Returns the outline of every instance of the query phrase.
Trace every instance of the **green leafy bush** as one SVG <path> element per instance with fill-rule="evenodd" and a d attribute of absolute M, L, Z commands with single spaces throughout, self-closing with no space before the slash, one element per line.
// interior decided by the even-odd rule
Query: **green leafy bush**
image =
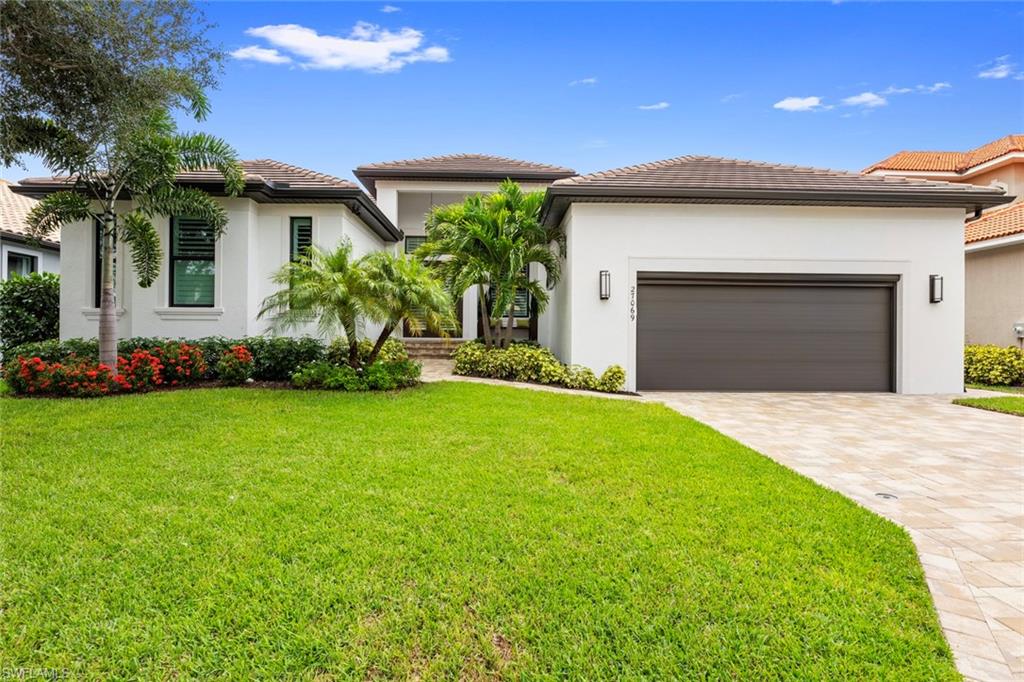
<path fill-rule="evenodd" d="M 409 359 L 407 348 L 401 340 L 394 338 L 388 338 L 383 345 L 377 359 L 386 363 L 404 361 Z M 330 343 L 326 352 L 326 359 L 336 365 L 348 364 L 348 344 L 344 339 L 338 338 Z M 365 362 L 372 351 L 374 342 L 369 339 L 361 339 L 358 344 L 358 354 L 361 362 Z"/>
<path fill-rule="evenodd" d="M 563 385 L 569 388 L 613 392 L 621 391 L 625 383 L 625 371 L 618 365 L 610 366 L 599 380 L 589 368 L 575 365 L 568 367 L 559 362 L 548 349 L 532 344 L 513 344 L 506 348 L 487 348 L 480 342 L 471 342 L 460 345 L 452 354 L 455 374 L 557 385 Z"/>
<path fill-rule="evenodd" d="M 594 373 L 591 369 L 581 365 L 571 365 L 567 367 L 566 377 L 564 384 L 567 388 L 587 390 L 598 390 L 598 380 Z"/>
<path fill-rule="evenodd" d="M 244 383 L 251 377 L 253 364 L 253 356 L 244 345 L 238 344 L 225 351 L 217 362 L 216 373 L 222 383 L 229 385 L 239 385 Z"/>
<path fill-rule="evenodd" d="M 610 365 L 601 376 L 598 382 L 598 390 L 605 392 L 618 392 L 622 390 L 625 384 L 626 376 L 625 370 L 620 365 Z"/>
<path fill-rule="evenodd" d="M 59 276 L 51 273 L 34 273 L 27 276 L 14 276 L 5 282 L 0 282 L 0 354 L 8 356 L 11 349 L 26 343 L 55 339 L 59 334 Z"/>
<path fill-rule="evenodd" d="M 325 354 L 324 342 L 312 337 L 291 338 L 287 337 L 250 337 L 233 343 L 243 343 L 254 356 L 253 378 L 260 380 L 285 381 L 303 365 L 323 359 Z"/>
<path fill-rule="evenodd" d="M 378 361 L 362 370 L 358 370 L 346 364 L 335 364 L 328 361 L 318 361 L 307 364 L 292 375 L 292 383 L 296 388 L 352 391 L 389 390 L 415 385 L 419 379 L 421 368 L 419 364 L 408 360 L 393 362 Z"/>
<path fill-rule="evenodd" d="M 1024 351 L 1015 347 L 1001 347 L 993 345 L 966 345 L 964 353 L 964 375 L 966 383 L 993 385 L 1019 385 L 1024 384 Z"/>

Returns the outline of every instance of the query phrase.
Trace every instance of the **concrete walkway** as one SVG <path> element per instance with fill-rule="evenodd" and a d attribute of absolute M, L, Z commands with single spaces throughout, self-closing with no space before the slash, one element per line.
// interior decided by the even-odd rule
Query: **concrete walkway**
<path fill-rule="evenodd" d="M 1024 419 L 951 404 L 952 396 L 906 396 L 887 394 L 845 394 L 683 393 L 659 392 L 632 398 L 660 402 L 708 425 L 905 527 L 915 542 L 941 622 L 959 668 L 968 679 L 1000 681 L 1024 679 Z M 451 375 L 450 361 L 424 361 L 424 381 L 458 380 L 550 391 L 578 392 L 555 388 Z"/>
<path fill-rule="evenodd" d="M 907 528 L 916 545 L 941 622 L 962 674 L 978 680 L 1024 680 L 1024 419 L 951 404 L 952 396 L 906 396 L 887 394 L 786 394 L 648 393 L 644 398 L 659 401 L 708 425 Z"/>

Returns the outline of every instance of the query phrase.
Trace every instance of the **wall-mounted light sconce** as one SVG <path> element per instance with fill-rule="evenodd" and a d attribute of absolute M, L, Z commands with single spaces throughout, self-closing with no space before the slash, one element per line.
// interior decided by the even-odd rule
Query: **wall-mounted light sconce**
<path fill-rule="evenodd" d="M 599 271 L 599 295 L 601 300 L 608 300 L 610 297 L 610 271 L 604 270 Z"/>
<path fill-rule="evenodd" d="M 929 295 L 931 303 L 938 303 L 943 301 L 943 277 L 939 275 L 930 275 L 929 280 Z"/>

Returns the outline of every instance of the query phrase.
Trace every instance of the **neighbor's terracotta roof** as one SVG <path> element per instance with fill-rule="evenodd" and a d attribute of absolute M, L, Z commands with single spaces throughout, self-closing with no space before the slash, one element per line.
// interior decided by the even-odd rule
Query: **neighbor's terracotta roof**
<path fill-rule="evenodd" d="M 1009 153 L 1024 152 L 1024 135 L 1014 133 L 966 152 L 920 151 L 901 151 L 867 168 L 865 172 L 877 170 L 915 171 L 950 172 L 963 173 L 977 166 Z"/>
<path fill-rule="evenodd" d="M 979 218 L 965 224 L 965 240 L 967 244 L 1019 234 L 1024 234 L 1024 201 L 1017 201 L 1005 207 L 1001 207 L 987 211 Z"/>
<path fill-rule="evenodd" d="M 11 189 L 11 183 L 0 178 L 0 233 L 12 235 L 20 239 L 28 239 L 28 234 L 26 223 L 27 215 L 38 202 L 34 199 L 14 193 Z M 38 240 L 43 244 L 59 247 L 61 235 L 57 232 L 52 235 Z"/>
<path fill-rule="evenodd" d="M 482 154 L 454 154 L 365 164 L 355 168 L 354 173 L 371 192 L 375 192 L 375 180 L 384 178 L 466 180 L 493 179 L 501 180 L 507 178 L 514 180 L 547 182 L 574 175 L 577 171 L 566 167 Z"/>

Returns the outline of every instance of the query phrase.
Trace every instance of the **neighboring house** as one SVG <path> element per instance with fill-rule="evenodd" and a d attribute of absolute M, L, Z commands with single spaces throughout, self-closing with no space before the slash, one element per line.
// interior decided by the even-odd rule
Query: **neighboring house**
<path fill-rule="evenodd" d="M 683 157 L 577 177 L 565 168 L 485 156 L 463 155 L 363 165 L 355 172 L 377 201 L 349 182 L 272 161 L 246 162 L 247 188 L 243 197 L 224 200 L 231 218 L 225 236 L 213 244 L 202 224 L 167 218 L 160 227 L 168 265 L 151 289 L 139 289 L 125 267 L 118 271 L 120 334 L 196 337 L 217 334 L 233 337 L 264 332 L 266 323 L 255 318 L 260 302 L 273 289 L 268 279 L 301 242 L 333 246 L 342 235 L 353 238 L 357 252 L 414 247 L 430 206 L 460 200 L 469 193 L 491 191 L 500 179 L 510 177 L 532 188 L 548 188 L 542 219 L 565 230 L 569 246 L 562 277 L 547 311 L 535 322 L 536 337 L 562 360 L 601 370 L 613 363 L 626 367 L 628 389 L 891 391 L 906 393 L 959 392 L 962 388 L 963 290 L 962 226 L 965 215 L 1005 202 L 1002 190 L 702 157 Z M 70 225 L 62 231 L 65 244 L 75 239 L 75 263 L 66 263 L 62 292 L 61 337 L 96 335 L 94 229 L 91 225 Z M 28 179 L 16 191 L 38 196 L 65 186 L 59 179 Z M 468 291 L 462 306 L 465 338 L 475 338 L 476 294 Z M 222 182 L 214 173 L 181 175 L 181 182 L 223 193 Z M 945 278 L 941 302 L 932 302 L 932 274 Z"/>
<path fill-rule="evenodd" d="M 967 343 L 976 343 L 1024 346 L 1024 135 L 1009 135 L 967 152 L 902 151 L 870 167 L 865 172 L 877 175 L 897 175 L 1000 188 L 1016 198 L 1013 203 L 983 211 L 980 216 L 969 217 L 965 227 L 965 338 Z"/>
<path fill-rule="evenodd" d="M 12 192 L 10 183 L 0 178 L 0 281 L 4 281 L 15 275 L 26 275 L 35 272 L 47 272 L 60 273 L 60 237 L 47 238 L 35 243 L 28 238 L 26 227 L 26 217 L 36 203 L 35 199 Z"/>

